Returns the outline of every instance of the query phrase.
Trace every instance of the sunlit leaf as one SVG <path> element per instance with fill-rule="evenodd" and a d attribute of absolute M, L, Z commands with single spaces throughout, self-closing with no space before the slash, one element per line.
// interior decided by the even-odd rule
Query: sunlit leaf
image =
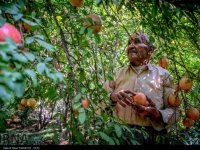
<path fill-rule="evenodd" d="M 118 137 L 120 138 L 122 134 L 122 130 L 120 126 L 118 125 L 114 125 L 115 131 Z"/>
<path fill-rule="evenodd" d="M 55 132 L 53 138 L 53 140 L 55 144 L 59 144 L 59 136 L 57 132 Z"/>
<path fill-rule="evenodd" d="M 24 18 L 21 19 L 26 23 L 31 26 L 37 26 L 37 23 L 31 21 Z"/>
<path fill-rule="evenodd" d="M 9 90 L 8 92 L 8 88 L 7 90 L 4 86 L 0 85 L 0 99 L 5 101 L 10 100 L 11 100 L 11 99 L 13 96 L 11 92 Z"/>
<path fill-rule="evenodd" d="M 79 33 L 82 34 L 85 32 L 86 27 L 81 27 Z"/>
<path fill-rule="evenodd" d="M 110 144 L 108 145 L 115 145 L 115 143 L 111 137 L 110 137 L 106 134 L 102 132 L 99 132 L 101 138 L 107 142 Z"/>
<path fill-rule="evenodd" d="M 32 37 L 27 37 L 25 40 L 27 44 L 29 44 L 33 42 L 34 40 L 34 38 Z"/>
<path fill-rule="evenodd" d="M 119 4 L 118 0 L 113 0 L 113 1 L 116 5 L 120 5 Z"/>
<path fill-rule="evenodd" d="M 16 21 L 20 20 L 23 16 L 24 15 L 20 13 L 18 14 L 13 15 L 14 20 Z"/>
<path fill-rule="evenodd" d="M 35 58 L 34 54 L 33 54 L 29 52 L 25 52 L 24 54 L 27 59 L 31 61 L 34 61 L 35 59 Z"/>
<path fill-rule="evenodd" d="M 50 44 L 46 42 L 39 39 L 36 39 L 36 40 L 40 45 L 48 50 L 52 51 L 53 53 L 55 51 L 53 46 Z"/>
<path fill-rule="evenodd" d="M 2 27 L 6 21 L 0 14 L 0 27 Z"/>
<path fill-rule="evenodd" d="M 29 76 L 30 76 L 33 82 L 33 85 L 36 86 L 37 84 L 37 79 L 36 75 L 34 71 L 30 69 L 28 69 L 24 71 L 26 72 L 25 73 Z"/>
<path fill-rule="evenodd" d="M 84 123 L 86 118 L 86 114 L 84 110 L 83 112 L 79 113 L 78 119 L 81 125 L 82 124 Z"/>
<path fill-rule="evenodd" d="M 45 71 L 45 67 L 46 67 L 44 63 L 38 63 L 36 68 L 37 68 L 38 73 L 41 74 Z"/>
<path fill-rule="evenodd" d="M 20 82 L 22 83 L 15 83 L 15 86 L 14 91 L 17 97 L 22 97 L 25 91 L 25 87 L 24 83 Z"/>
<path fill-rule="evenodd" d="M 101 1 L 102 0 L 96 0 L 96 2 L 98 5 Z"/>

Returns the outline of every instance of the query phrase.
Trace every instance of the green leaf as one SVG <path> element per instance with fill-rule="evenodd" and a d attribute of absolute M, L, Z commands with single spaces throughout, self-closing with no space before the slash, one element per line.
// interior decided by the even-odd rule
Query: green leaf
<path fill-rule="evenodd" d="M 5 42 L 0 42 L 0 48 L 1 52 L 4 51 L 5 52 L 9 52 L 10 51 L 9 46 L 9 44 Z"/>
<path fill-rule="evenodd" d="M 84 87 L 82 87 L 81 90 L 82 93 L 86 93 L 86 90 L 88 90 Z"/>
<path fill-rule="evenodd" d="M 117 21 L 117 18 L 113 15 L 109 16 L 115 21 Z"/>
<path fill-rule="evenodd" d="M 61 72 L 57 72 L 56 75 L 57 79 L 61 82 L 63 80 L 64 76 Z"/>
<path fill-rule="evenodd" d="M 132 144 L 135 145 L 140 145 L 140 143 L 135 139 L 131 139 L 133 138 L 130 139 Z"/>
<path fill-rule="evenodd" d="M 14 55 L 13 53 L 13 55 L 14 60 L 18 60 L 17 61 L 25 63 L 28 62 L 27 58 L 22 54 L 15 53 Z"/>
<path fill-rule="evenodd" d="M 12 81 L 22 80 L 23 78 L 22 74 L 19 72 L 15 72 L 13 73 L 12 74 Z"/>
<path fill-rule="evenodd" d="M 81 125 L 82 124 L 84 123 L 86 118 L 86 114 L 85 111 L 80 113 L 79 114 L 78 119 Z"/>
<path fill-rule="evenodd" d="M 9 42 L 9 49 L 13 50 L 17 48 L 16 44 L 13 40 L 13 39 L 6 36 L 3 38 L 5 39 L 8 44 Z"/>
<path fill-rule="evenodd" d="M 81 27 L 79 33 L 79 34 L 83 34 L 85 31 L 86 27 Z"/>
<path fill-rule="evenodd" d="M 108 145 L 115 145 L 115 143 L 113 139 L 104 133 L 103 132 L 99 132 L 101 138 L 107 142 L 110 144 Z"/>
<path fill-rule="evenodd" d="M 42 74 L 45 70 L 46 67 L 44 63 L 38 63 L 37 66 L 37 70 L 39 74 Z"/>
<path fill-rule="evenodd" d="M 79 102 L 80 98 L 81 98 L 81 94 L 79 93 L 80 94 L 76 95 L 75 100 L 75 102 Z"/>
<path fill-rule="evenodd" d="M 152 45 L 155 41 L 155 40 L 153 36 L 149 36 L 149 40 Z"/>
<path fill-rule="evenodd" d="M 46 58 L 45 58 L 44 62 L 49 62 L 53 60 L 53 58 L 52 57 L 48 57 Z"/>
<path fill-rule="evenodd" d="M 50 71 L 47 67 L 45 67 L 45 71 L 47 75 L 50 74 L 51 74 Z M 53 72 L 52 74 L 54 75 L 56 81 L 56 76 Z"/>
<path fill-rule="evenodd" d="M 89 27 L 87 29 L 87 36 L 91 37 L 91 36 L 93 33 L 93 28 Z"/>
<path fill-rule="evenodd" d="M 56 81 L 57 78 L 55 74 L 53 73 L 46 73 L 48 77 L 54 81 Z M 49 69 L 47 68 L 45 68 L 45 72 L 49 72 Z"/>
<path fill-rule="evenodd" d="M 34 38 L 32 37 L 27 37 L 25 41 L 26 41 L 26 44 L 29 44 L 33 42 L 34 40 Z"/>
<path fill-rule="evenodd" d="M 43 41 L 44 41 L 44 36 L 42 35 L 34 35 L 34 38 L 37 38 Z"/>
<path fill-rule="evenodd" d="M 28 70 L 25 70 L 25 73 L 30 76 L 33 82 L 33 85 L 36 86 L 37 86 L 37 80 L 36 75 L 34 71 L 30 69 L 26 69 Z"/>
<path fill-rule="evenodd" d="M 95 34 L 94 39 L 95 37 L 95 43 L 100 44 L 101 43 L 101 39 L 99 35 L 100 34 Z"/>
<path fill-rule="evenodd" d="M 0 10 L 2 10 L 6 12 L 6 13 L 13 14 L 17 14 L 19 11 L 16 5 L 17 4 L 10 3 L 4 4 L 6 3 L 3 4 L 0 6 Z"/>
<path fill-rule="evenodd" d="M 36 16 L 36 12 L 34 10 L 31 14 L 32 17 L 35 17 Z"/>
<path fill-rule="evenodd" d="M 120 138 L 122 134 L 122 130 L 120 126 L 115 124 L 114 126 L 115 130 L 116 133 L 119 138 Z"/>
<path fill-rule="evenodd" d="M 114 26 L 110 21 L 108 27 L 114 27 Z"/>
<path fill-rule="evenodd" d="M 120 5 L 119 4 L 118 0 L 113 0 L 113 1 L 116 5 Z"/>
<path fill-rule="evenodd" d="M 98 5 L 101 1 L 102 0 L 96 0 L 96 2 Z"/>
<path fill-rule="evenodd" d="M 74 103 L 73 104 L 73 109 L 75 110 L 81 107 L 81 103 L 80 102 L 76 102 Z"/>
<path fill-rule="evenodd" d="M 158 11 L 157 5 L 153 5 L 154 7 L 152 9 L 152 16 L 154 19 L 157 15 L 157 11 Z"/>
<path fill-rule="evenodd" d="M 15 86 L 14 91 L 17 97 L 22 97 L 25 91 L 25 87 L 24 83 L 15 83 Z"/>
<path fill-rule="evenodd" d="M 25 52 L 24 54 L 26 57 L 27 59 L 28 57 L 28 60 L 32 61 L 31 62 L 35 60 L 35 58 L 34 54 L 33 54 L 29 52 Z"/>
<path fill-rule="evenodd" d="M 79 108 L 78 112 L 79 110 L 79 113 L 85 112 L 85 110 L 82 106 L 81 108 Z"/>
<path fill-rule="evenodd" d="M 53 139 L 55 144 L 59 144 L 59 136 L 57 132 L 55 132 L 54 135 Z"/>
<path fill-rule="evenodd" d="M 61 113 L 56 113 L 53 117 L 53 118 L 57 118 L 61 120 L 62 121 L 64 121 L 64 115 Z"/>
<path fill-rule="evenodd" d="M 124 130 L 125 128 L 134 138 L 134 135 L 130 129 L 126 126 L 123 126 Z"/>
<path fill-rule="evenodd" d="M 5 24 L 6 20 L 7 19 L 4 19 L 0 14 L 0 27 L 1 27 Z"/>
<path fill-rule="evenodd" d="M 37 26 L 37 23 L 35 23 L 31 21 L 24 18 L 20 19 L 22 20 L 26 23 L 31 26 Z"/>
<path fill-rule="evenodd" d="M 6 126 L 5 119 L 7 118 L 7 114 L 3 111 L 0 111 L 0 133 L 5 132 L 6 128 Z"/>
<path fill-rule="evenodd" d="M 48 50 L 52 51 L 53 53 L 55 51 L 53 46 L 51 44 L 47 43 L 46 42 L 39 39 L 36 39 L 36 40 L 40 45 Z"/>
<path fill-rule="evenodd" d="M 11 59 L 12 58 L 5 53 L 1 51 L 0 50 L 0 55 L 2 60 L 6 62 L 9 62 Z"/>
<path fill-rule="evenodd" d="M 20 20 L 23 16 L 24 15 L 20 13 L 18 14 L 14 14 L 13 17 L 15 21 L 16 21 Z"/>
<path fill-rule="evenodd" d="M 0 85 L 0 99 L 4 101 L 11 100 L 13 96 L 11 92 L 7 90 L 4 86 Z"/>
<path fill-rule="evenodd" d="M 120 145 L 120 143 L 118 139 L 117 138 L 113 138 L 113 139 L 116 144 L 116 145 Z"/>
<path fill-rule="evenodd" d="M 47 91 L 47 93 L 46 91 L 44 95 L 48 98 L 50 99 L 48 100 L 54 100 L 58 95 L 56 91 L 57 90 L 52 87 L 49 87 Z"/>

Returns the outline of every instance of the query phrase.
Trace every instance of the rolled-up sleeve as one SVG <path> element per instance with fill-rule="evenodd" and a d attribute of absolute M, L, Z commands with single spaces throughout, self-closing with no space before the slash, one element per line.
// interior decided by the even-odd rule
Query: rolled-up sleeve
<path fill-rule="evenodd" d="M 114 91 L 115 83 L 113 80 L 109 81 L 108 79 L 103 85 L 103 87 L 109 94 L 113 92 Z"/>
<path fill-rule="evenodd" d="M 117 69 L 114 71 L 114 75 L 112 80 L 108 80 L 104 82 L 103 87 L 108 93 L 109 98 L 111 96 L 109 95 L 113 92 L 114 92 L 116 85 L 116 81 L 115 81 L 119 73 L 119 69 Z"/>
<path fill-rule="evenodd" d="M 178 108 L 174 107 L 171 107 L 168 103 L 168 101 L 169 95 L 174 93 L 175 91 L 174 86 L 173 79 L 168 72 L 166 72 L 165 77 L 163 81 L 163 92 L 164 108 L 160 110 L 159 110 L 162 116 L 163 122 L 167 125 L 172 125 L 176 123 L 179 119 L 180 116 Z"/>

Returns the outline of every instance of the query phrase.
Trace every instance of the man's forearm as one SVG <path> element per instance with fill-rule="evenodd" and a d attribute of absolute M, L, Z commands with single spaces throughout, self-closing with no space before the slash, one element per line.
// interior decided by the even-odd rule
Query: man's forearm
<path fill-rule="evenodd" d="M 157 121 L 162 120 L 162 116 L 160 112 L 157 110 L 153 111 L 152 110 L 150 117 L 152 120 Z"/>

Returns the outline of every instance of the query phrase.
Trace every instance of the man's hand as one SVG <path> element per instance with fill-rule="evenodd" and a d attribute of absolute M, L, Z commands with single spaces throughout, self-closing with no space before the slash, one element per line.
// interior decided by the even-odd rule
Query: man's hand
<path fill-rule="evenodd" d="M 157 109 L 155 103 L 153 103 L 151 99 L 147 98 L 147 99 L 149 103 L 149 105 L 145 106 L 135 103 L 132 104 L 132 106 L 138 114 L 144 117 L 149 117 L 153 120 L 159 120 L 161 117 L 160 113 Z"/>
<path fill-rule="evenodd" d="M 111 93 L 110 98 L 114 103 L 116 102 L 120 102 L 118 103 L 124 107 L 127 105 L 130 105 L 128 106 L 132 105 L 132 97 L 133 95 L 134 97 L 135 93 L 130 91 L 131 90 L 122 90 L 118 92 L 115 92 Z"/>

